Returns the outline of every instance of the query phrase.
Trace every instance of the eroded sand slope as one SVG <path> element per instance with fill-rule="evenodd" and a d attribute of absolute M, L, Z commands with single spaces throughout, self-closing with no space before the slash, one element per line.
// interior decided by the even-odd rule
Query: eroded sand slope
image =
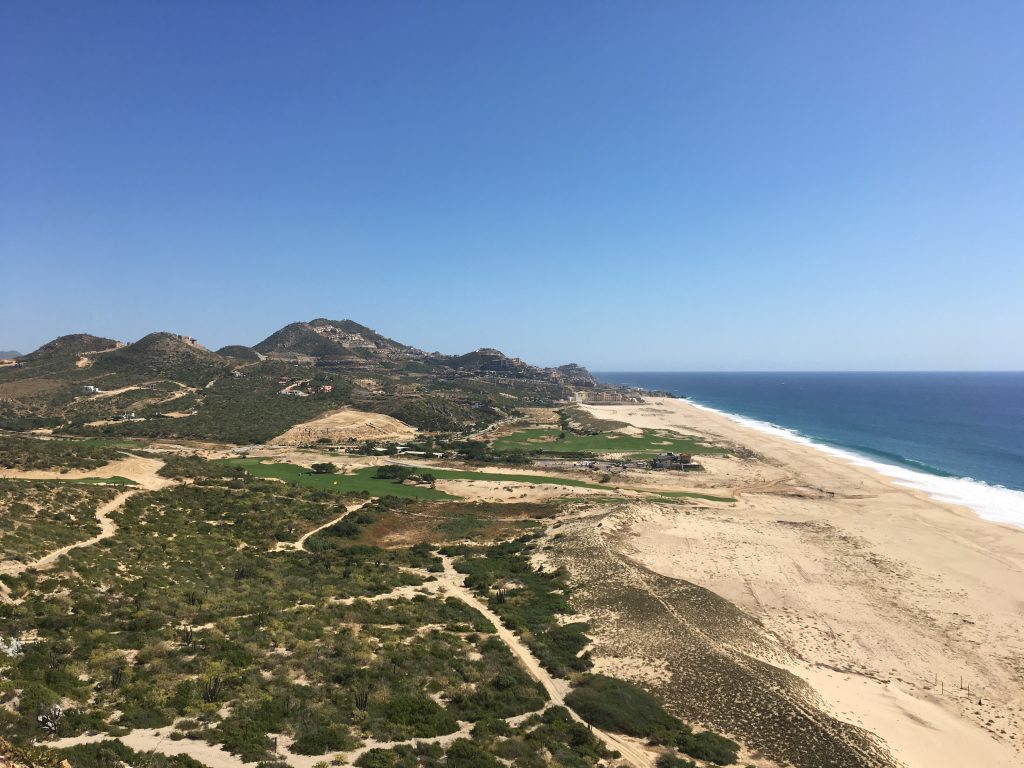
<path fill-rule="evenodd" d="M 656 669 L 664 669 L 663 694 L 685 715 L 743 737 L 754 746 L 774 752 L 771 722 L 778 721 L 796 753 L 775 753 L 800 765 L 879 765 L 890 759 L 915 768 L 1024 765 L 1020 714 L 1024 699 L 1024 531 L 984 521 L 969 511 L 898 486 L 874 471 L 796 443 L 741 427 L 723 416 L 678 401 L 657 399 L 647 406 L 601 407 L 594 413 L 644 427 L 673 428 L 744 447 L 744 457 L 709 461 L 699 485 L 739 498 L 735 505 L 630 503 L 572 538 L 583 557 L 564 551 L 579 577 L 583 612 L 607 610 L 607 620 L 595 622 L 596 649 L 607 658 L 642 656 Z M 732 619 L 702 628 L 692 589 L 719 601 L 714 612 Z M 719 662 L 743 683 L 732 700 L 707 680 L 720 681 Z M 618 617 L 616 606 L 645 606 L 643 617 Z M 765 671 L 760 661 L 787 675 Z M 623 669 L 645 666 L 626 661 Z"/>

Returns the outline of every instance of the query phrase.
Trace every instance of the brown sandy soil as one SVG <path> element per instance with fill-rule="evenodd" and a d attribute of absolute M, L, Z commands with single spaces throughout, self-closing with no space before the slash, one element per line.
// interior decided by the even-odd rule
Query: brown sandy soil
<path fill-rule="evenodd" d="M 313 442 L 322 438 L 337 442 L 362 441 L 366 440 L 383 441 L 399 441 L 413 438 L 416 433 L 415 429 L 389 416 L 346 408 L 329 413 L 307 422 L 294 426 L 271 440 L 271 444 L 280 445 L 294 445 Z"/>
<path fill-rule="evenodd" d="M 438 490 L 469 501 L 479 501 L 496 503 L 509 502 L 536 502 L 572 496 L 607 495 L 612 492 L 567 485 L 543 484 L 534 484 L 526 482 L 470 480 L 437 480 L 435 486 Z"/>
<path fill-rule="evenodd" d="M 189 739 L 174 740 L 169 738 L 174 726 L 168 726 L 163 728 L 151 729 L 137 729 L 116 738 L 129 747 L 140 752 L 154 751 L 166 755 L 187 755 L 211 768 L 241 768 L 258 765 L 254 763 L 247 763 L 225 750 L 219 745 L 212 745 L 206 742 Z M 104 733 L 68 737 L 45 743 L 50 748 L 65 748 L 83 744 L 98 742 L 112 738 Z"/>
<path fill-rule="evenodd" d="M 623 534 L 610 525 L 607 511 L 576 512 L 551 530 L 555 535 L 536 558 L 538 565 L 568 567 L 572 584 L 572 604 L 580 615 L 565 619 L 588 621 L 596 670 L 637 683 L 659 697 L 670 711 L 697 728 L 709 728 L 738 740 L 744 747 L 739 764 L 760 766 L 795 765 L 801 768 L 890 768 L 894 765 L 883 744 L 862 729 L 841 722 L 822 711 L 811 687 L 779 665 L 789 657 L 757 621 L 713 593 L 691 583 L 661 576 L 635 563 L 618 551 Z M 630 503 L 625 509 L 644 510 L 647 505 Z"/>
<path fill-rule="evenodd" d="M 921 492 L 898 486 L 878 473 L 807 446 L 745 428 L 724 417 L 677 400 L 652 398 L 650 404 L 600 408 L 597 415 L 628 421 L 640 427 L 673 428 L 748 448 L 755 457 L 707 459 L 700 487 L 740 498 L 735 506 L 634 504 L 613 513 L 602 525 L 604 541 L 614 555 L 658 578 L 707 588 L 762 624 L 771 643 L 751 655 L 788 670 L 810 684 L 823 712 L 882 737 L 894 757 L 911 768 L 1024 765 L 1024 530 L 984 521 L 966 509 L 933 500 Z M 689 485 L 693 475 L 678 477 Z"/>
<path fill-rule="evenodd" d="M 88 478 L 109 478 L 118 476 L 131 479 L 147 490 L 156 490 L 172 485 L 174 481 L 155 474 L 165 463 L 159 460 L 127 454 L 125 458 L 112 461 L 99 468 L 82 470 L 71 470 L 63 472 L 51 470 L 17 470 L 0 468 L 0 479 L 65 480 L 72 480 Z"/>

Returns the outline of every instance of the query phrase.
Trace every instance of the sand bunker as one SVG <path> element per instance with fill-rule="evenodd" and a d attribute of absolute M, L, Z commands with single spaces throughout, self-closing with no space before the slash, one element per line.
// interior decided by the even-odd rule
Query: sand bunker
<path fill-rule="evenodd" d="M 45 480 L 79 480 L 87 478 L 104 478 L 123 477 L 134 481 L 143 488 L 149 490 L 156 490 L 172 485 L 174 481 L 156 474 L 164 464 L 162 460 L 125 453 L 124 458 L 111 461 L 99 468 L 79 470 L 30 470 L 0 469 L 0 479 Z"/>

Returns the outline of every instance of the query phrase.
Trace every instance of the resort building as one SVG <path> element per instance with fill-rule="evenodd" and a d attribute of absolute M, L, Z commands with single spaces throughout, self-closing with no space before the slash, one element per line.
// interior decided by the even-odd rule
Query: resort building
<path fill-rule="evenodd" d="M 693 471 L 702 469 L 701 465 L 693 461 L 692 456 L 688 454 L 677 454 L 669 452 L 658 455 L 651 460 L 651 468 L 657 470 Z"/>

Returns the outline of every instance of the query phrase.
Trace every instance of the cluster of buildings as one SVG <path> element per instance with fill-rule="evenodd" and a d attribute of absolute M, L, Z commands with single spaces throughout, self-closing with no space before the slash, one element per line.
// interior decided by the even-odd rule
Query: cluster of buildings
<path fill-rule="evenodd" d="M 283 396 L 304 397 L 317 394 L 327 394 L 333 392 L 333 385 L 329 384 L 316 385 L 307 380 L 301 380 L 291 383 L 288 378 L 282 378 L 278 380 L 278 385 L 284 385 L 278 394 Z"/>
<path fill-rule="evenodd" d="M 702 465 L 694 461 L 690 454 L 679 454 L 669 452 L 658 455 L 651 460 L 649 468 L 657 470 L 697 471 L 702 469 Z"/>
<path fill-rule="evenodd" d="M 620 390 L 590 390 L 586 391 L 575 391 L 570 398 L 570 402 L 585 405 L 618 405 L 641 404 L 645 401 L 640 395 Z"/>
<path fill-rule="evenodd" d="M 694 460 L 690 454 L 678 454 L 669 452 L 661 454 L 650 459 L 587 459 L 583 460 L 549 459 L 538 459 L 534 466 L 557 470 L 584 469 L 593 471 L 610 472 L 633 469 L 640 469 L 686 471 L 703 471 L 703 466 Z"/>

